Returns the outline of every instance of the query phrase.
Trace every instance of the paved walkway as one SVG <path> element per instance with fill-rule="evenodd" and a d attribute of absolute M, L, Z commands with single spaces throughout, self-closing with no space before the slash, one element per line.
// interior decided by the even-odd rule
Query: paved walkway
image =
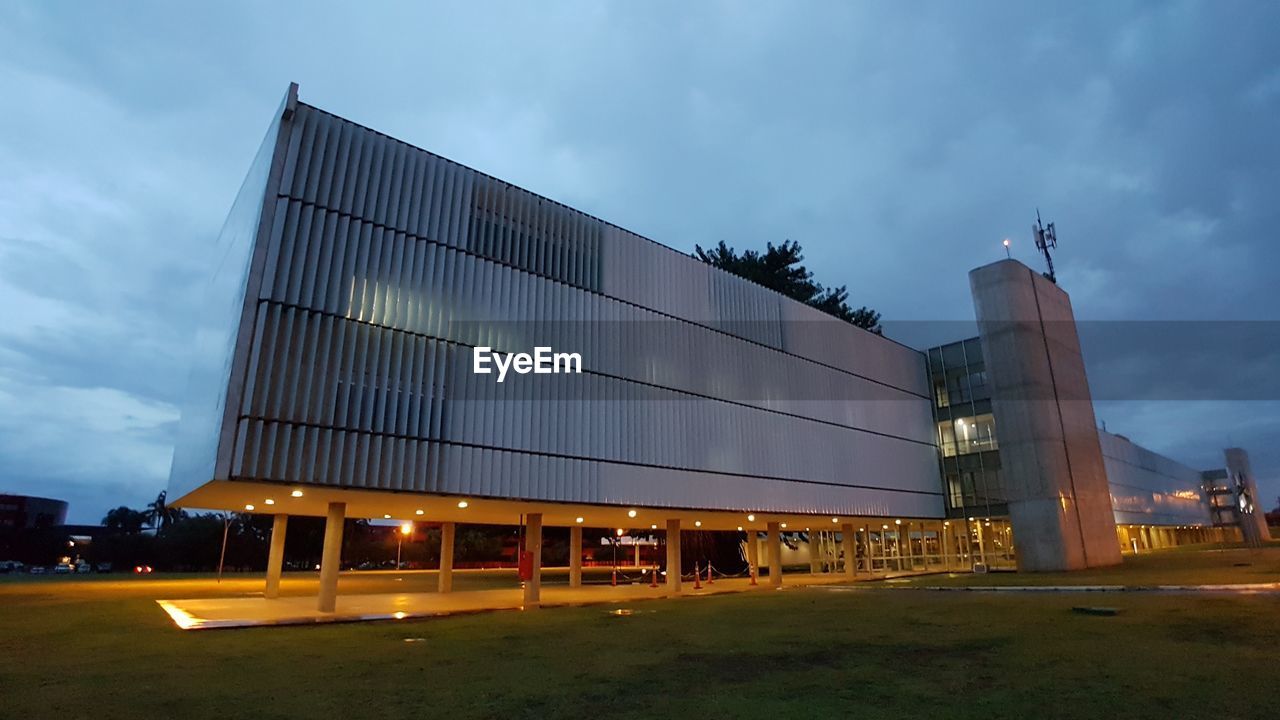
<path fill-rule="evenodd" d="M 179 627 L 187 630 L 391 620 L 494 611 L 524 609 L 522 588 L 511 588 L 445 593 L 391 593 L 339 595 L 336 613 L 323 613 L 317 610 L 315 595 L 278 598 L 274 600 L 258 597 L 181 599 L 157 601 Z M 595 585 L 573 588 L 562 585 L 543 585 L 541 592 L 541 607 L 571 606 L 626 603 L 673 597 L 665 587 L 652 588 L 644 583 L 618 586 Z M 729 593 L 771 591 L 766 579 L 755 587 L 745 578 L 723 578 L 694 590 L 692 582 L 684 581 L 679 597 L 695 597 Z M 786 574 L 783 589 L 835 583 L 849 584 L 842 574 Z"/>

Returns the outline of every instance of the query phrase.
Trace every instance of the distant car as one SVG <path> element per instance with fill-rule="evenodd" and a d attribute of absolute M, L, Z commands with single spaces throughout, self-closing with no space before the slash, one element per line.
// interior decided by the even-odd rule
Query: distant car
<path fill-rule="evenodd" d="M 46 568 L 42 566 L 34 566 L 29 569 L 29 573 L 33 575 L 39 575 L 46 574 Z"/>
<path fill-rule="evenodd" d="M 73 572 L 74 568 L 70 563 L 58 563 L 54 568 L 54 574 L 68 574 Z"/>
<path fill-rule="evenodd" d="M 86 560 L 80 560 L 75 563 L 75 572 L 78 574 L 86 574 L 92 572 L 92 567 Z"/>
<path fill-rule="evenodd" d="M 153 572 L 153 568 L 148 565 L 140 565 L 135 567 L 135 574 L 149 574 Z"/>
<path fill-rule="evenodd" d="M 13 572 L 17 572 L 21 570 L 21 564 L 15 561 L 0 561 L 0 574 L 7 574 Z"/>
<path fill-rule="evenodd" d="M 95 567 L 95 571 L 98 573 L 108 573 L 112 572 L 112 563 L 108 562 L 100 562 Z"/>

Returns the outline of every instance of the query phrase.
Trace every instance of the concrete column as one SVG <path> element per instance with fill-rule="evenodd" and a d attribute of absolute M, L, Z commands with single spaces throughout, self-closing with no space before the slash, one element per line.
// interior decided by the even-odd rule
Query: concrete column
<path fill-rule="evenodd" d="M 904 549 L 903 532 L 903 526 L 900 524 L 895 524 L 896 536 L 897 571 L 902 571 L 905 566 L 906 549 Z"/>
<path fill-rule="evenodd" d="M 322 554 L 318 608 L 322 612 L 334 612 L 336 607 L 337 585 L 340 568 L 343 530 L 345 519 L 345 503 L 331 502 L 328 506 Z"/>
<path fill-rule="evenodd" d="M 438 579 L 438 593 L 444 593 L 452 592 L 452 576 L 456 527 L 454 522 L 444 522 L 441 527 L 440 560 Z"/>
<path fill-rule="evenodd" d="M 641 545 L 637 542 L 634 546 L 634 556 L 635 560 L 634 564 L 638 569 L 641 565 Z"/>
<path fill-rule="evenodd" d="M 667 565 L 666 586 L 671 593 L 679 593 L 681 589 L 681 531 L 679 519 L 668 519 L 666 523 L 666 543 Z"/>
<path fill-rule="evenodd" d="M 570 528 L 569 573 L 569 587 L 574 588 L 581 587 L 582 581 L 582 527 L 576 525 Z"/>
<path fill-rule="evenodd" d="M 942 555 L 943 570 L 950 570 L 952 563 L 950 555 L 950 547 L 949 540 L 950 526 L 944 523 L 939 533 L 940 551 Z"/>
<path fill-rule="evenodd" d="M 780 587 L 782 583 L 780 525 L 776 522 L 769 522 L 767 526 L 768 559 L 770 571 L 769 579 L 771 586 Z"/>
<path fill-rule="evenodd" d="M 542 540 L 542 513 L 530 513 L 526 515 L 525 540 L 525 550 L 532 554 L 532 571 L 529 580 L 524 582 L 524 609 L 531 609 L 539 607 L 540 603 L 541 562 Z"/>
<path fill-rule="evenodd" d="M 276 514 L 274 518 L 270 544 L 264 595 L 268 599 L 275 599 L 279 597 L 279 588 L 281 579 L 288 515 Z"/>
<path fill-rule="evenodd" d="M 847 579 L 853 580 L 855 576 L 856 566 L 856 545 L 854 533 L 854 525 L 847 523 L 841 527 L 843 551 L 845 559 L 844 569 L 844 573 Z"/>
<path fill-rule="evenodd" d="M 749 576 L 755 578 L 758 582 L 759 574 L 759 543 L 757 533 L 753 530 L 748 530 L 746 543 L 747 559 L 749 566 Z"/>

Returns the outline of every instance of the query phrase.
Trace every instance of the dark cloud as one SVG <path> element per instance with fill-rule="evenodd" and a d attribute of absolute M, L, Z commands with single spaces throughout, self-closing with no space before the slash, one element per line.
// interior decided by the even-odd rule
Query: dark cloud
<path fill-rule="evenodd" d="M 975 3 L 774 5 L 545 3 L 375 9 L 340 3 L 289 7 L 261 4 L 12 5 L 0 30 L 0 91 L 9 100 L 0 121 L 0 281 L 0 392 L 7 439 L 0 441 L 0 483 L 39 493 L 46 484 L 71 499 L 74 519 L 97 519 L 111 496 L 140 504 L 164 483 L 170 429 L 186 363 L 188 317 L 196 310 L 209 247 L 287 82 L 300 81 L 303 99 L 597 215 L 682 250 L 724 239 L 743 246 L 790 238 L 801 241 L 824 283 L 849 283 L 855 302 L 871 304 L 895 321 L 971 320 L 967 269 L 1002 256 L 999 239 L 1010 236 L 1016 257 L 1035 263 L 1028 232 L 1037 205 L 1058 224 L 1060 280 L 1088 320 L 1277 320 L 1272 275 L 1280 256 L 1275 234 L 1280 167 L 1274 119 L 1280 109 L 1280 52 L 1273 40 L 1280 9 L 1269 3 L 1198 2 Z M 1220 451 L 1223 433 L 1190 432 L 1186 427 L 1229 427 L 1233 442 L 1253 450 L 1269 496 L 1280 491 L 1274 404 L 1156 400 L 1138 397 L 1108 425 L 1191 465 Z M 1126 366 L 1100 351 L 1090 370 L 1099 387 Z"/>

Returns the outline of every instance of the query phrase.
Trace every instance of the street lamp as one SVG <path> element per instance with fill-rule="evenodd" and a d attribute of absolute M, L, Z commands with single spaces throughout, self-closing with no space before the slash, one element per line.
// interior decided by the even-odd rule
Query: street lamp
<path fill-rule="evenodd" d="M 399 528 L 399 533 L 397 536 L 397 545 L 396 568 L 398 571 L 401 566 L 401 557 L 402 543 L 405 536 L 409 536 L 412 532 L 413 526 L 411 522 L 404 522 Z"/>

